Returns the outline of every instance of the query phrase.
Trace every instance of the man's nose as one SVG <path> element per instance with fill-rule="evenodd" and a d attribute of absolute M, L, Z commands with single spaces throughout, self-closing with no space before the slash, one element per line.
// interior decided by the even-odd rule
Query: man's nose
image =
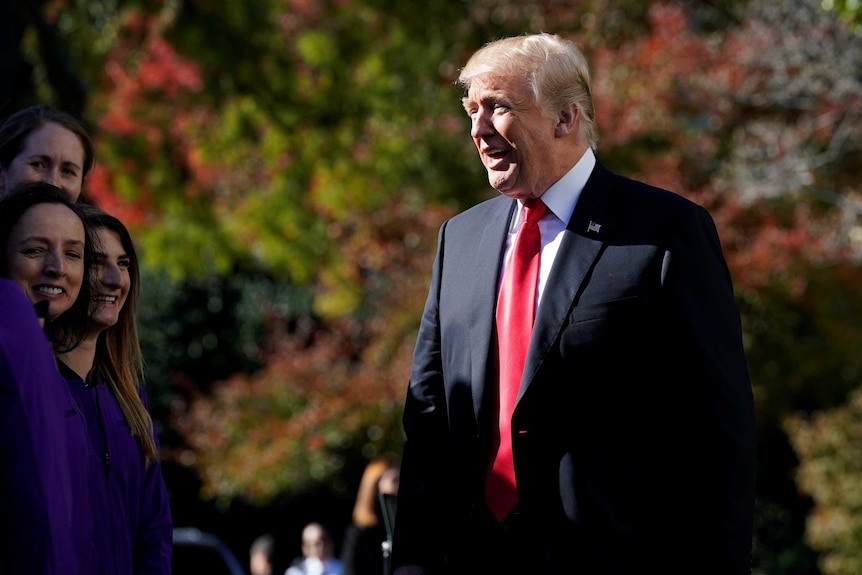
<path fill-rule="evenodd" d="M 474 138 L 480 138 L 485 135 L 487 135 L 493 131 L 493 127 L 489 115 L 480 111 L 471 116 L 471 136 Z"/>

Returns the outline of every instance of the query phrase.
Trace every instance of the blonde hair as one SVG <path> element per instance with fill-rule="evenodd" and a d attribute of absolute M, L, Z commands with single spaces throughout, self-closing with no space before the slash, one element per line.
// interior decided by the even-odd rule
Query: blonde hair
<path fill-rule="evenodd" d="M 398 467 L 394 461 L 388 458 L 378 458 L 370 462 L 366 467 L 363 473 L 357 493 L 357 496 L 353 510 L 353 522 L 358 526 L 366 528 L 377 525 L 380 521 L 376 505 L 378 497 L 378 484 L 381 477 L 387 470 Z"/>
<path fill-rule="evenodd" d="M 488 43 L 473 54 L 461 71 L 457 83 L 468 91 L 474 77 L 487 73 L 502 76 L 523 77 L 534 96 L 535 102 L 547 117 L 556 117 L 559 111 L 574 105 L 579 113 L 579 137 L 583 144 L 595 149 L 599 139 L 591 90 L 591 79 L 588 64 L 584 55 L 575 44 L 556 35 L 542 33 L 506 38 Z"/>

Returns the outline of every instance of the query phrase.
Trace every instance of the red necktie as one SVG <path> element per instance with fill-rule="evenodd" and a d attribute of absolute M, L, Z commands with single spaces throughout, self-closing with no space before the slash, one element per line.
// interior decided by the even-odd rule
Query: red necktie
<path fill-rule="evenodd" d="M 485 491 L 486 503 L 499 521 L 503 520 L 517 503 L 517 491 L 513 461 L 511 419 L 520 386 L 535 315 L 537 284 L 541 251 L 541 239 L 538 222 L 547 211 L 547 206 L 540 200 L 533 199 L 524 203 L 524 220 L 516 238 L 510 261 L 505 269 L 498 298 L 496 316 L 498 354 L 499 444 L 486 478 Z"/>

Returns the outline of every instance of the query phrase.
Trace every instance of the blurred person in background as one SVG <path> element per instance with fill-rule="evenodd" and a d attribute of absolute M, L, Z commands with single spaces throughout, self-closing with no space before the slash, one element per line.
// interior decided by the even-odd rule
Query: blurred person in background
<path fill-rule="evenodd" d="M 7 118 L 0 127 L 0 198 L 16 184 L 31 181 L 44 181 L 63 189 L 72 200 L 76 201 L 81 197 L 87 177 L 94 165 L 94 148 L 91 137 L 82 122 L 65 112 L 45 105 L 37 105 L 18 111 Z"/>
<path fill-rule="evenodd" d="M 86 218 L 63 190 L 42 182 L 18 185 L 0 200 L 0 278 L 0 350 L 0 534 L 0 553 L 4 572 L 16 573 L 90 575 L 97 564 L 92 539 L 94 529 L 89 496 L 87 461 L 89 445 L 85 421 L 57 367 L 53 351 L 69 349 L 82 339 L 81 322 L 86 321 L 90 299 L 90 239 Z M 39 315 L 33 305 L 42 308 Z"/>
<path fill-rule="evenodd" d="M 273 535 L 269 534 L 265 534 L 255 539 L 250 548 L 249 555 L 249 567 L 251 575 L 274 575 L 273 558 L 275 540 Z"/>
<path fill-rule="evenodd" d="M 89 460 L 92 509 L 96 523 L 95 542 L 99 558 L 98 572 L 108 574 L 169 574 L 171 566 L 172 522 L 167 491 L 161 472 L 158 443 L 141 382 L 143 364 L 138 337 L 136 314 L 141 287 L 138 260 L 132 239 L 126 227 L 116 218 L 92 206 L 81 206 L 95 233 L 92 296 L 90 302 L 90 315 L 82 342 L 72 349 L 58 354 L 59 367 L 85 417 L 92 446 Z"/>
<path fill-rule="evenodd" d="M 284 575 L 343 575 L 343 567 L 340 561 L 334 557 L 334 545 L 330 532 L 321 523 L 313 522 L 306 525 L 302 532 L 301 538 L 302 544 L 302 557 L 296 559 L 286 571 Z"/>
<path fill-rule="evenodd" d="M 400 472 L 397 461 L 387 458 L 379 458 L 368 463 L 361 478 L 352 515 L 352 523 L 346 528 L 342 549 L 341 558 L 344 568 L 344 575 L 382 575 L 384 571 L 384 550 L 382 546 L 388 537 L 386 529 L 380 497 L 381 493 L 396 495 Z"/>
<path fill-rule="evenodd" d="M 256 538 L 250 547 L 249 556 L 249 567 L 251 575 L 283 575 L 286 570 L 284 552 L 283 546 L 278 538 L 273 534 L 267 533 Z"/>

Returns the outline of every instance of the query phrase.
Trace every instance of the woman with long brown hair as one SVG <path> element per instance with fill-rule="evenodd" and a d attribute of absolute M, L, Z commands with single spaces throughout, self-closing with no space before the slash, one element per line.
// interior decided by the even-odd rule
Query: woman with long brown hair
<path fill-rule="evenodd" d="M 166 487 L 161 474 L 157 441 L 141 381 L 143 363 L 137 331 L 136 313 L 140 289 L 140 274 L 134 245 L 128 230 L 118 219 L 94 207 L 82 206 L 95 233 L 94 278 L 89 318 L 83 342 L 69 352 L 59 354 L 60 368 L 85 416 L 92 444 L 90 482 L 96 530 L 95 542 L 101 563 L 99 572 L 122 575 L 141 573 L 170 573 L 172 538 L 172 524 Z"/>

